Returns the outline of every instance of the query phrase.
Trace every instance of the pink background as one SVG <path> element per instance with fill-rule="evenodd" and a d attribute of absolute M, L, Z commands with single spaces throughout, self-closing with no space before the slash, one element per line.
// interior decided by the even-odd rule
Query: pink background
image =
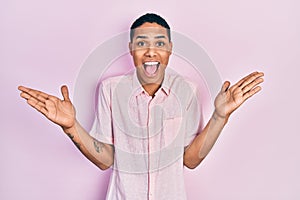
<path fill-rule="evenodd" d="M 0 154 L 1 158 L 0 173 L 0 199 L 46 199 L 83 200 L 103 199 L 106 191 L 108 173 L 99 170 L 80 154 L 68 137 L 63 134 L 60 128 L 50 123 L 40 114 L 30 108 L 19 96 L 17 86 L 21 84 L 40 89 L 59 96 L 59 87 L 63 84 L 68 84 L 72 94 L 80 67 L 91 51 L 104 41 L 121 32 L 127 31 L 133 20 L 146 12 L 155 12 L 164 16 L 174 30 L 184 34 L 202 46 L 213 60 L 223 80 L 227 79 L 234 82 L 244 75 L 255 70 L 264 71 L 266 75 L 262 92 L 249 101 L 232 116 L 213 150 L 203 163 L 196 170 L 185 170 L 188 195 L 189 199 L 218 200 L 263 200 L 267 199 L 278 200 L 284 199 L 295 200 L 300 198 L 300 175 L 298 171 L 300 167 L 300 139 L 298 126 L 300 113 L 299 104 L 299 84 L 298 77 L 300 62 L 300 25 L 299 2 L 295 0 L 266 0 L 240 1 L 236 0 L 222 1 L 187 1 L 177 2 L 168 0 L 147 2 L 137 1 L 105 1 L 57 1 L 11 0 L 0 3 L 0 84 L 1 90 L 0 119 L 1 127 Z"/>

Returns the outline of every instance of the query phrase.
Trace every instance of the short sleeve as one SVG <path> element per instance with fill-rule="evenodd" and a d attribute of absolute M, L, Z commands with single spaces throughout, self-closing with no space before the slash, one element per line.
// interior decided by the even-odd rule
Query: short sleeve
<path fill-rule="evenodd" d="M 106 82 L 102 82 L 100 86 L 99 87 L 99 91 L 97 97 L 95 112 L 95 117 L 92 128 L 90 132 L 90 135 L 99 141 L 108 144 L 113 144 L 113 139 L 112 122 L 110 93 L 109 84 Z"/>
<path fill-rule="evenodd" d="M 200 98 L 200 94 L 198 88 L 194 86 L 194 87 L 191 88 L 191 94 L 190 99 L 188 105 L 186 109 L 185 117 L 185 121 L 186 125 L 184 147 L 188 146 L 193 140 L 201 131 L 203 127 L 203 116 L 201 106 Z"/>

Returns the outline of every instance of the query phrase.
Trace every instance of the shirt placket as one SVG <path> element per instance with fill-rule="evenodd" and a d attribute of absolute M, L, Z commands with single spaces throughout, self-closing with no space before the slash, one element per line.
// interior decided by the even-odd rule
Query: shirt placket
<path fill-rule="evenodd" d="M 156 176 L 155 169 L 157 166 L 156 159 L 154 159 L 150 156 L 155 156 L 152 151 L 154 150 L 153 142 L 156 141 L 152 138 L 156 137 L 153 135 L 156 130 L 154 121 L 155 119 L 154 112 L 153 108 L 159 104 L 163 99 L 161 95 L 163 95 L 162 94 L 159 90 L 154 97 L 150 97 L 148 104 L 148 117 L 147 121 L 148 143 L 148 199 L 150 200 L 155 199 L 155 192 Z"/>
<path fill-rule="evenodd" d="M 139 107 L 138 111 L 140 116 L 144 116 L 141 121 L 142 123 L 142 125 L 145 121 L 146 123 L 147 130 L 146 128 L 147 134 L 147 139 L 146 137 L 147 142 L 147 146 L 144 152 L 147 160 L 147 175 L 146 173 L 147 179 L 147 199 L 153 199 L 153 184 L 151 183 L 151 179 L 152 180 L 150 171 L 151 171 L 150 155 L 151 151 L 150 137 L 151 133 L 151 114 L 152 100 L 154 99 L 145 92 L 143 92 L 139 95 L 138 96 L 138 103 Z"/>
<path fill-rule="evenodd" d="M 151 141 L 151 135 L 153 132 L 152 128 L 153 130 L 152 124 L 153 124 L 151 116 L 152 112 L 152 109 L 155 103 L 155 99 L 149 96 L 148 105 L 148 112 L 147 125 L 147 129 L 148 139 L 147 137 L 148 145 L 148 150 L 147 154 L 148 158 L 148 199 L 150 200 L 154 199 L 155 194 L 153 193 L 155 192 L 154 189 L 155 189 L 154 184 L 154 178 L 155 178 L 151 172 L 152 171 L 151 154 L 151 150 L 152 146 Z"/>
<path fill-rule="evenodd" d="M 146 199 L 150 200 L 155 199 L 155 179 L 156 177 L 154 172 L 153 171 L 153 164 L 151 160 L 151 154 L 153 146 L 152 141 L 153 131 L 154 133 L 155 129 L 153 121 L 154 119 L 152 118 L 153 107 L 162 100 L 160 91 L 156 93 L 158 94 L 154 97 L 149 96 L 149 95 L 144 92 L 143 92 L 140 97 L 142 97 L 144 104 L 143 105 L 147 106 L 146 111 L 147 115 L 146 119 L 147 121 L 147 143 L 148 143 L 146 153 L 145 151 L 147 157 L 148 163 L 147 177 L 148 181 L 148 186 L 147 184 L 148 190 L 148 198 Z M 139 111 L 143 110 L 145 111 L 143 108 Z"/>

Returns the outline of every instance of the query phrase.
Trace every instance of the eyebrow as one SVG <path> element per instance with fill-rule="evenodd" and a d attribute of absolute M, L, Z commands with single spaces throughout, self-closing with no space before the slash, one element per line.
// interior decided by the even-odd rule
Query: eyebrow
<path fill-rule="evenodd" d="M 139 35 L 135 38 L 138 39 L 144 39 L 149 38 L 147 36 Z"/>
<path fill-rule="evenodd" d="M 159 36 L 155 36 L 155 39 L 166 38 L 166 36 L 162 35 L 157 35 Z"/>
<path fill-rule="evenodd" d="M 140 35 L 139 35 L 135 38 L 138 39 L 144 39 L 148 38 L 148 36 Z M 165 38 L 167 37 L 163 35 L 159 35 L 154 37 L 156 39 Z"/>

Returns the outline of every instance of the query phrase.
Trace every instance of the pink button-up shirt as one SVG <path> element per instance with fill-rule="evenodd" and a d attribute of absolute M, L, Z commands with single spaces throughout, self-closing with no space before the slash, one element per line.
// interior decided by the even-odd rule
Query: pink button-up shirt
<path fill-rule="evenodd" d="M 148 95 L 139 82 L 135 73 L 129 75 L 110 78 L 102 82 L 99 92 L 97 109 L 95 122 L 90 133 L 93 137 L 102 142 L 114 145 L 114 163 L 107 195 L 107 200 L 140 200 L 153 199 L 158 200 L 163 199 L 182 200 L 186 198 L 183 174 L 183 161 L 184 147 L 189 145 L 201 128 L 202 124 L 201 119 L 201 112 L 196 87 L 179 76 L 166 73 L 161 88 L 155 93 L 154 97 Z"/>

